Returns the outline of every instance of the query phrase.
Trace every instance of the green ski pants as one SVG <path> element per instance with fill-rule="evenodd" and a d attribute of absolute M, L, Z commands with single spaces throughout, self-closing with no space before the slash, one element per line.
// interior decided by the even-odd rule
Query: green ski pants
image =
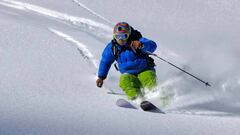
<path fill-rule="evenodd" d="M 122 74 L 120 78 L 120 87 L 126 94 L 128 98 L 129 99 L 131 100 L 135 98 L 141 94 L 141 88 L 148 89 L 146 90 L 151 90 L 153 88 L 157 85 L 156 76 L 156 75 L 155 71 L 151 70 L 147 70 L 142 72 L 137 75 L 134 75 L 126 73 Z"/>

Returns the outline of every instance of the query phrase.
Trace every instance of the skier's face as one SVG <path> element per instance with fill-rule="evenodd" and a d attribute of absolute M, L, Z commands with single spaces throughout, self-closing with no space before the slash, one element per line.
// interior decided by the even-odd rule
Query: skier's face
<path fill-rule="evenodd" d="M 118 39 L 120 40 L 116 40 L 119 45 L 126 45 L 127 41 L 128 40 Z"/>

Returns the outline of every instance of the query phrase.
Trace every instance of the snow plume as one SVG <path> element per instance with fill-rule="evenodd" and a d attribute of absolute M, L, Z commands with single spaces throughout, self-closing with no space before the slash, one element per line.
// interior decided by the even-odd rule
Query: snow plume
<path fill-rule="evenodd" d="M 80 43 L 80 42 L 76 40 L 72 37 L 64 33 L 54 29 L 50 28 L 49 27 L 49 31 L 50 31 L 60 37 L 66 40 L 67 41 L 68 41 L 77 46 L 78 50 L 84 59 L 85 59 L 93 65 L 96 70 L 97 68 L 97 63 L 95 59 L 94 58 L 93 54 L 88 50 L 87 46 L 82 43 Z"/>
<path fill-rule="evenodd" d="M 69 15 L 64 13 L 62 13 L 52 10 L 42 7 L 26 3 L 16 1 L 12 0 L 1 0 L 5 2 L 0 2 L 0 4 L 6 6 L 21 10 L 30 11 L 32 11 L 39 14 L 54 18 L 55 19 L 59 19 L 59 20 L 71 23 L 72 25 L 80 27 L 83 31 L 95 36 L 103 40 L 105 40 L 112 37 L 113 36 L 109 33 L 112 33 L 112 28 L 104 24 L 96 22 L 92 20 L 85 18 L 78 17 Z"/>
<path fill-rule="evenodd" d="M 239 91 L 240 87 L 240 75 L 238 71 L 240 67 L 239 62 L 239 54 L 235 53 L 232 46 L 226 49 L 216 48 L 213 46 L 204 46 L 203 49 L 200 49 L 196 52 L 190 53 L 186 56 L 177 55 L 168 51 L 168 53 L 161 52 L 161 57 L 167 58 L 167 60 L 173 63 L 196 76 L 212 85 L 211 87 L 207 87 L 203 84 L 190 76 L 172 67 L 165 63 L 160 62 L 156 59 L 157 68 L 157 72 L 161 72 L 161 74 L 158 74 L 160 81 L 158 81 L 158 87 L 154 91 L 147 93 L 146 98 L 153 101 L 160 106 L 165 108 L 169 112 L 190 114 L 197 115 L 213 115 L 217 116 L 228 115 L 239 115 L 240 99 L 239 101 L 240 93 Z M 213 51 L 219 54 L 214 56 Z M 175 61 L 171 59 L 171 57 L 175 59 Z"/>

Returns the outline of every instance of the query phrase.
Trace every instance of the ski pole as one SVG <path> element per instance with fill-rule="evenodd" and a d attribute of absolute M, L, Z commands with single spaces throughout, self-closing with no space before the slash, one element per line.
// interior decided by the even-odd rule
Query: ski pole
<path fill-rule="evenodd" d="M 167 63 L 176 68 L 189 75 L 194 78 L 203 83 L 207 86 L 211 86 L 209 82 L 204 81 L 201 79 L 186 71 L 179 67 L 164 59 L 157 55 L 157 54 L 149 52 L 150 51 L 142 51 L 145 53 L 149 55 L 150 55 L 154 56 Z"/>

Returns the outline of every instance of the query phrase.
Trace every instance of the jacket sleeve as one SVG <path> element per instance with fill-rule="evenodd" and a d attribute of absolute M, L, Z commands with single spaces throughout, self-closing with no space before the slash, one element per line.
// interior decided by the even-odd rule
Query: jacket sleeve
<path fill-rule="evenodd" d="M 157 46 L 157 44 L 153 41 L 143 37 L 138 40 L 144 45 L 144 48 L 141 50 L 145 51 L 148 51 L 152 53 L 156 50 Z"/>
<path fill-rule="evenodd" d="M 115 60 L 112 50 L 112 43 L 109 43 L 105 48 L 102 54 L 102 56 L 99 67 L 98 73 L 98 77 L 101 78 L 105 79 L 106 78 L 112 64 Z"/>

